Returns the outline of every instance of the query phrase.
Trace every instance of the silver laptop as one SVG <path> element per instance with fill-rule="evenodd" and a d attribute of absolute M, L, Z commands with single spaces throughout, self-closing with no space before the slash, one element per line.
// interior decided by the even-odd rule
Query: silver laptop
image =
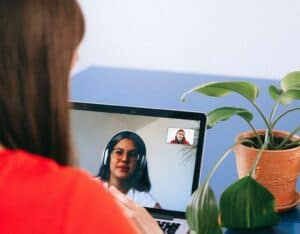
<path fill-rule="evenodd" d="M 113 176 L 128 176 L 131 180 L 131 187 L 127 194 L 132 199 L 147 209 L 158 222 L 165 233 L 188 233 L 188 228 L 185 218 L 185 211 L 192 192 L 198 187 L 206 121 L 206 114 L 185 111 L 144 108 L 73 102 L 72 106 L 71 115 L 72 133 L 76 150 L 79 156 L 80 167 L 85 169 L 94 175 L 106 181 Z M 130 169 L 130 166 L 121 166 L 118 171 L 111 171 L 112 164 L 117 156 L 125 161 L 132 160 L 135 169 Z M 120 142 L 123 136 L 129 138 L 133 136 L 134 150 L 130 148 L 123 149 Z"/>

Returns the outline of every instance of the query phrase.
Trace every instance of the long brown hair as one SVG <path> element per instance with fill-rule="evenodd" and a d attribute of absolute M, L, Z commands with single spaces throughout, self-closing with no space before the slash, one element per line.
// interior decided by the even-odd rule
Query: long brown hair
<path fill-rule="evenodd" d="M 70 141 L 68 92 L 71 64 L 74 52 L 82 39 L 84 32 L 84 19 L 76 0 L 0 0 L 0 143 L 5 147 L 13 149 L 21 149 L 53 159 L 62 165 L 68 165 L 72 163 L 72 153 Z"/>

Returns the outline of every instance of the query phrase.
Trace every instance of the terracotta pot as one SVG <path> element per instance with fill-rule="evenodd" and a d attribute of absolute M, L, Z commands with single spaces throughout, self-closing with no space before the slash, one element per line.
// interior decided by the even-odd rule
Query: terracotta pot
<path fill-rule="evenodd" d="M 296 185 L 298 176 L 300 172 L 300 146 L 295 148 L 284 150 L 265 150 L 260 160 L 256 169 L 255 178 L 273 194 L 275 198 L 275 207 L 277 211 L 283 211 L 293 207 L 300 203 L 300 193 L 296 191 Z M 240 144 L 235 147 L 234 151 L 236 155 L 236 160 L 239 179 L 249 174 L 258 153 L 260 149 L 251 148 L 241 144 Z M 236 141 L 245 138 L 250 138 L 254 136 L 253 132 L 249 131 L 250 132 L 244 132 L 237 136 Z M 280 137 L 280 136 L 284 137 L 288 135 L 288 132 L 283 131 L 273 130 L 274 136 Z M 258 130 L 259 135 L 264 135 L 264 130 Z M 299 136 L 295 136 L 291 139 L 294 140 L 299 139 Z"/>

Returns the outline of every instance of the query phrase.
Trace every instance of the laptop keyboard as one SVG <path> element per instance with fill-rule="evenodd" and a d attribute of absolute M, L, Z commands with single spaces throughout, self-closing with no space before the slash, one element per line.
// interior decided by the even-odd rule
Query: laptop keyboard
<path fill-rule="evenodd" d="M 163 230 L 164 234 L 174 234 L 179 227 L 180 225 L 179 223 L 171 222 L 161 221 L 157 221 L 157 222 L 161 228 Z"/>

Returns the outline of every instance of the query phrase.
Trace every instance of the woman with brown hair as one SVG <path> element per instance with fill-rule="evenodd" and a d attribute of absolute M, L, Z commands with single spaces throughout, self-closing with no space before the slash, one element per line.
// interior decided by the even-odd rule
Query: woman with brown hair
<path fill-rule="evenodd" d="M 185 131 L 182 129 L 181 129 L 177 130 L 177 131 L 174 139 L 169 142 L 172 144 L 179 144 L 190 145 L 190 144 L 186 139 L 185 135 Z"/>
<path fill-rule="evenodd" d="M 110 194 L 89 175 L 82 171 L 70 167 L 75 163 L 70 142 L 68 93 L 70 70 L 76 56 L 76 51 L 84 33 L 84 21 L 82 13 L 75 0 L 0 0 L 0 146 L 0 233 L 129 233 L 160 232 L 154 220 L 147 214 L 145 210 L 129 200 L 112 187 L 111 192 L 116 199 L 117 203 Z M 131 221 L 124 216 L 131 214 Z"/>

